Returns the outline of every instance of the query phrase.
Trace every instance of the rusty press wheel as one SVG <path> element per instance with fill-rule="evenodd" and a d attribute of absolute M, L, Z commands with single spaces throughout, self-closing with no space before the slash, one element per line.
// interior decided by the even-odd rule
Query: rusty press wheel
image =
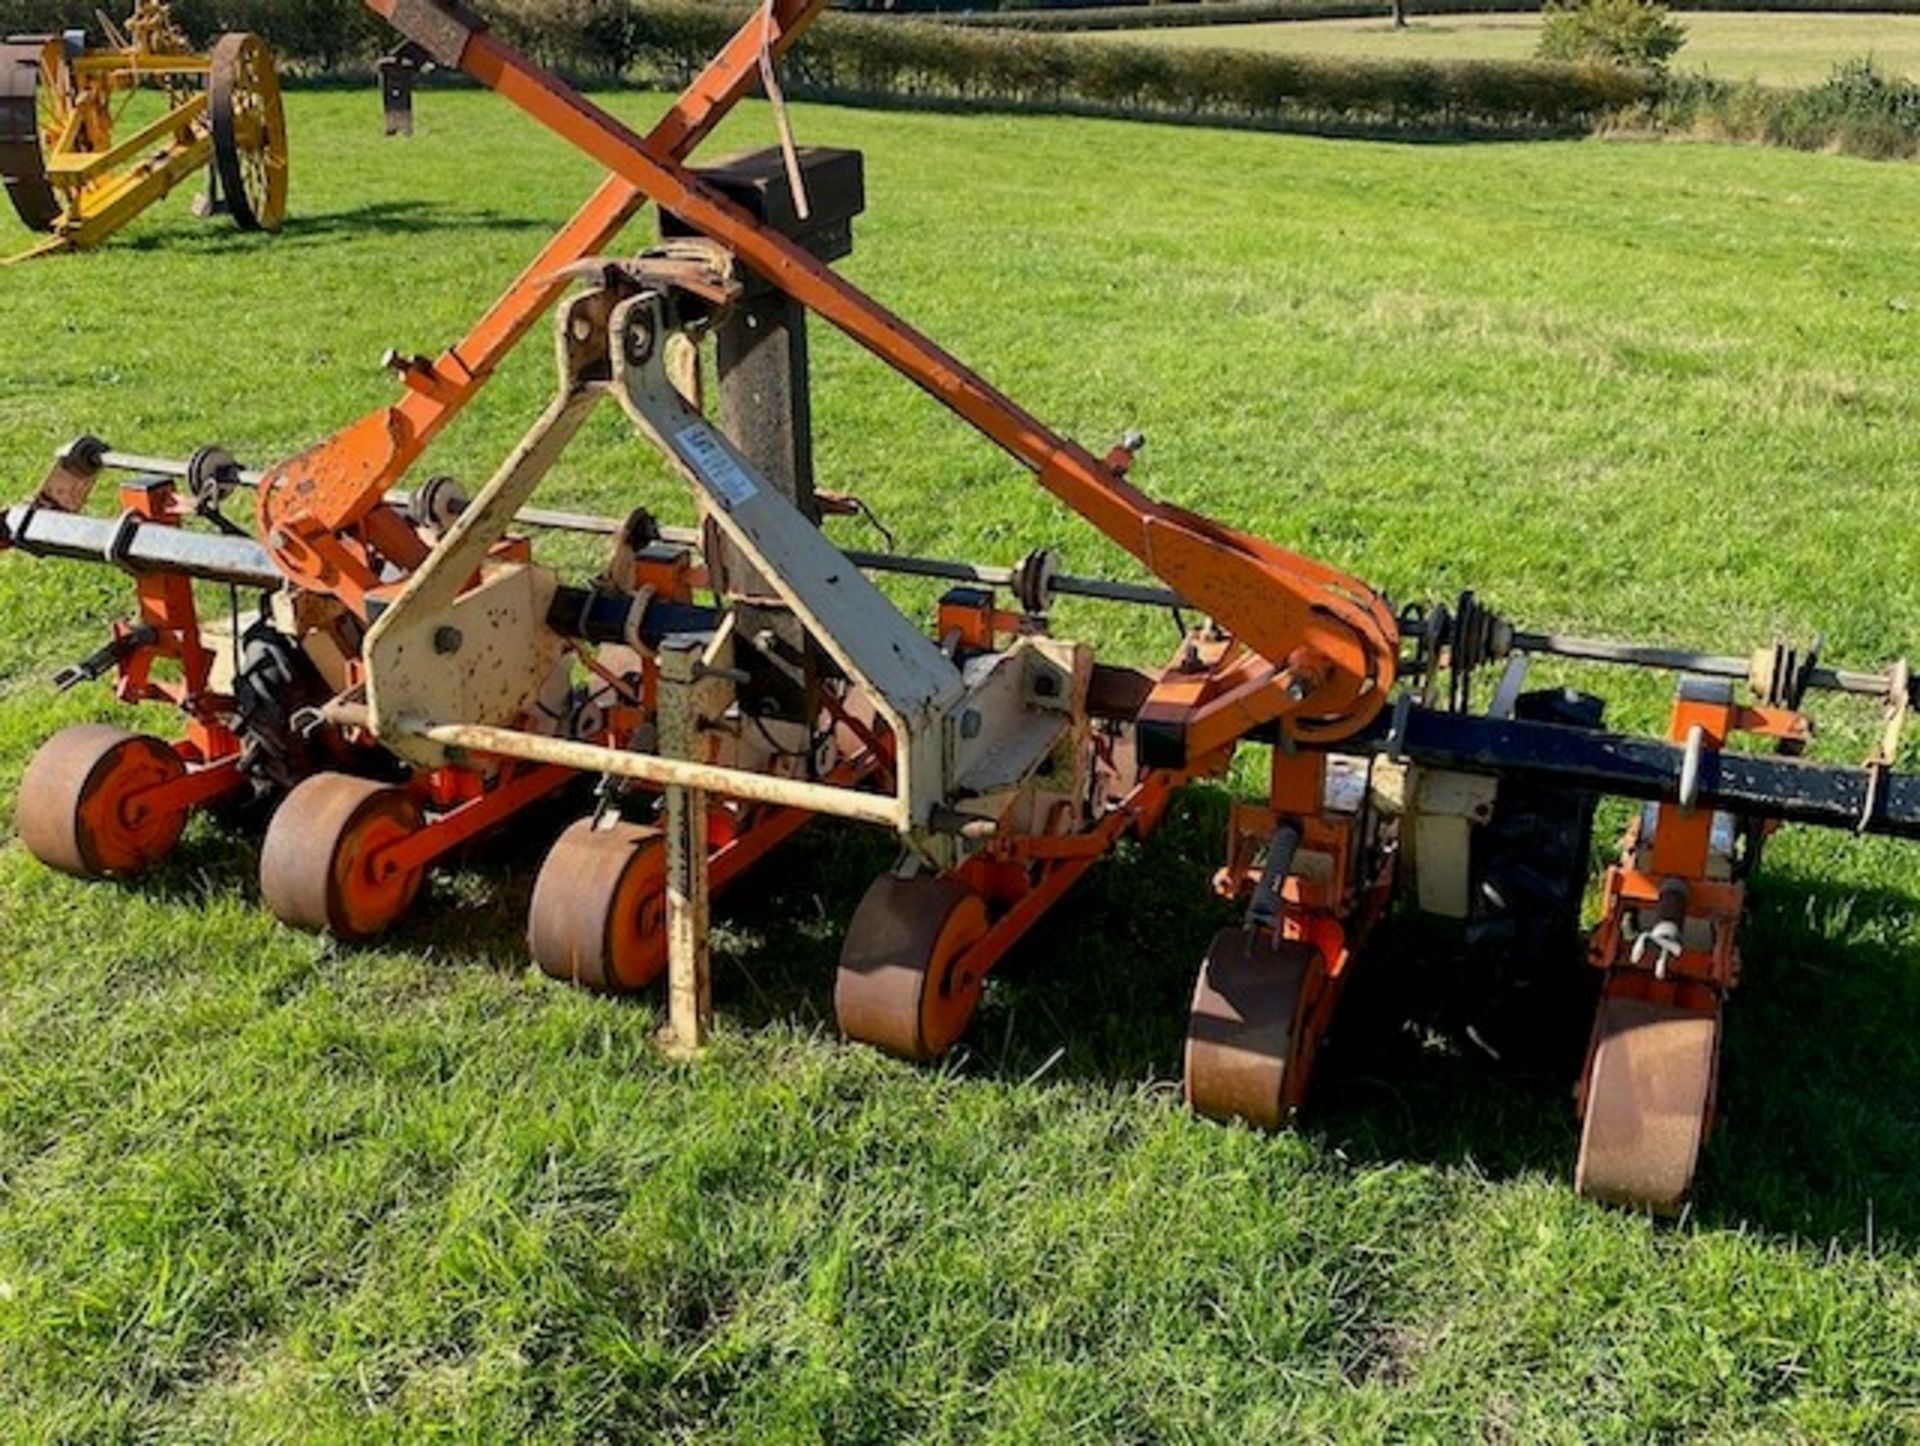
<path fill-rule="evenodd" d="M 606 993 L 627 993 L 647 987 L 662 972 L 667 960 L 665 921 L 666 866 L 664 834 L 656 827 L 623 822 L 598 830 L 589 817 L 570 826 L 552 846 L 536 879 L 529 911 L 528 943 L 533 959 L 549 977 Z"/>
<path fill-rule="evenodd" d="M 376 868 L 373 853 L 418 831 L 424 824 L 419 806 L 403 788 L 338 773 L 319 773 L 301 782 L 283 800 L 269 824 L 260 859 L 260 887 L 263 900 L 277 917 L 290 925 L 352 941 L 377 934 L 401 917 L 417 895 L 424 880 L 424 870 L 398 871 L 389 861 Z"/>
<path fill-rule="evenodd" d="M 1611 995 L 1603 999 L 1595 1019 L 1592 1050 L 1584 1094 L 1584 1117 L 1575 1180 L 1580 1195 L 1617 1204 L 1645 1207 L 1663 1214 L 1677 1214 L 1690 1190 L 1712 1110 L 1716 1085 L 1720 1019 L 1718 1007 L 1703 1008 Z"/>
<path fill-rule="evenodd" d="M 83 724 L 63 728 L 38 749 L 24 774 L 18 796 L 18 827 L 23 842 L 34 855 L 50 867 L 85 879 L 134 875 L 164 858 L 176 845 L 188 818 L 185 808 L 157 809 L 140 795 L 185 774 L 185 763 L 161 740 L 104 724 Z"/>
<path fill-rule="evenodd" d="M 965 1030 L 978 1003 L 982 982 L 980 974 L 957 967 L 964 953 L 988 931 L 986 904 L 980 897 L 952 880 L 925 876 L 903 879 L 885 874 L 868 887 L 850 923 L 837 972 L 834 996 L 836 1019 L 843 1034 L 907 1059 L 927 1062 L 945 1053 Z"/>
<path fill-rule="evenodd" d="M 65 87 L 70 82 L 59 38 L 35 39 L 0 44 L 0 172 L 11 202 L 22 223 L 34 232 L 52 232 L 62 212 L 59 198 L 48 177 L 46 156 L 72 106 Z"/>
<path fill-rule="evenodd" d="M 1214 1119 L 1243 1121 L 1268 1130 L 1286 1124 L 1304 1094 L 1307 1070 L 1300 1035 L 1306 986 L 1318 956 L 1313 946 L 1289 940 L 1275 944 L 1235 926 L 1217 933 L 1204 956 L 1192 998 L 1184 1049 L 1183 1093 L 1191 1109 Z"/>
<path fill-rule="evenodd" d="M 287 138 L 280 92 L 271 53 L 259 36 L 242 32 L 221 34 L 211 50 L 208 89 L 215 168 L 225 200 L 237 226 L 244 230 L 277 230 L 284 218 L 288 179 Z"/>

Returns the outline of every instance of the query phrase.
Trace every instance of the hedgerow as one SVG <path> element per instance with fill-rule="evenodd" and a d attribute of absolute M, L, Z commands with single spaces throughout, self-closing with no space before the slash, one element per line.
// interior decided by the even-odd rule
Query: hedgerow
<path fill-rule="evenodd" d="M 1095 5 L 1056 4 L 1046 0 L 1031 5 L 1025 0 L 938 0 L 844 0 L 838 8 L 922 12 L 946 25 L 1058 32 L 1197 27 L 1309 20 L 1385 18 L 1391 11 L 1387 0 L 1131 0 Z M 1666 8 L 1676 11 L 1738 11 L 1771 13 L 1920 14 L 1920 0 L 1679 0 Z M 1534 13 L 1543 10 L 1542 0 L 1408 0 L 1406 12 L 1415 16 Z"/>
<path fill-rule="evenodd" d="M 1700 76 L 1674 77 L 1650 106 L 1620 118 L 1622 124 L 1644 123 L 1663 132 L 1689 133 L 1708 138 L 1776 145 L 1806 150 L 1830 150 L 1883 159 L 1920 156 L 1920 84 L 1885 73 L 1865 57 L 1837 65 L 1823 84 L 1794 90 L 1771 89 L 1750 83 L 1734 84 Z"/>
<path fill-rule="evenodd" d="M 835 99 L 902 99 L 916 103 L 1056 109 L 1277 126 L 1340 125 L 1442 133 L 1481 130 L 1509 132 L 1578 130 L 1610 111 L 1652 100 L 1651 81 L 1612 68 L 1533 61 L 1463 62 L 1365 60 L 1223 50 L 1178 50 L 1068 40 L 1049 36 L 966 31 L 918 22 L 834 15 L 821 19 L 785 62 L 788 89 L 796 94 Z M 683 81 L 707 59 L 735 23 L 734 12 L 686 3 L 607 4 L 604 0 L 573 25 L 558 23 L 557 12 L 545 8 L 537 46 L 552 60 L 583 70 Z"/>
<path fill-rule="evenodd" d="M 1602 66 L 1535 61 L 1393 61 L 1118 44 L 912 20 L 829 14 L 784 63 L 793 95 L 869 102 L 1068 111 L 1282 128 L 1437 134 L 1546 134 L 1625 126 L 1881 155 L 1920 154 L 1920 87 L 1884 76 L 1865 63 L 1843 67 L 1823 86 L 1783 92 L 1692 77 L 1659 78 Z M 504 34 L 548 62 L 585 78 L 679 84 L 695 73 L 738 23 L 745 8 L 675 0 L 492 0 L 483 7 Z M 356 0 L 175 0 L 176 13 L 197 41 L 223 29 L 255 29 L 268 37 L 285 68 L 298 75 L 362 72 L 396 37 Z M 0 25 L 17 32 L 90 24 L 93 0 L 10 0 Z M 1728 0 L 1742 8 L 1920 10 L 1920 0 Z M 1223 1 L 1153 7 L 1158 11 L 1246 9 Z M 1346 0 L 1259 0 L 1298 7 Z M 1508 0 L 1464 0 L 1490 9 Z"/>
<path fill-rule="evenodd" d="M 1175 50 L 838 14 L 822 17 L 784 63 L 787 88 L 795 95 L 832 99 L 1070 111 L 1291 128 L 1344 128 L 1444 134 L 1569 132 L 1585 128 L 1612 111 L 1653 101 L 1649 80 L 1607 67 L 1535 61 L 1373 60 L 1220 50 Z M 697 71 L 741 21 L 739 7 L 675 0 L 497 0 L 485 10 L 502 32 L 546 62 L 581 76 L 682 82 Z M 178 18 L 199 39 L 222 28 L 250 28 L 265 34 L 288 69 L 330 71 L 369 62 L 394 39 L 353 0 L 179 0 Z M 31 24 L 83 23 L 66 0 L 27 0 Z"/>
<path fill-rule="evenodd" d="M 1171 28 L 1293 21 L 1383 18 L 1390 12 L 1386 0 L 1162 0 L 1100 5 L 969 5 L 965 10 L 950 10 L 943 0 L 907 0 L 888 8 L 879 0 L 854 0 L 841 9 L 890 8 L 924 13 L 946 25 L 1053 32 Z M 1409 0 L 1407 14 L 1532 12 L 1540 9 L 1541 0 Z"/>

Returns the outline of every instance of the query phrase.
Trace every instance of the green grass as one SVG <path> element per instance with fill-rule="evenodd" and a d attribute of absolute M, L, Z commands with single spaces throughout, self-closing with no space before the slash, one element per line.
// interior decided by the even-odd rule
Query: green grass
<path fill-rule="evenodd" d="M 1889 74 L 1920 76 L 1920 17 L 1891 15 L 1692 12 L 1676 16 L 1687 32 L 1687 42 L 1673 62 L 1677 70 L 1778 85 L 1807 85 L 1824 79 L 1837 62 L 1871 54 Z M 1416 18 L 1400 31 L 1384 19 L 1299 21 L 1087 32 L 1095 38 L 1168 45 L 1231 48 L 1319 55 L 1415 59 L 1519 59 L 1534 54 L 1540 22 L 1537 14 L 1465 14 Z"/>
<path fill-rule="evenodd" d="M 136 887 L 77 885 L 0 846 L 0 1439 L 719 1436 L 739 1439 L 1902 1438 L 1920 1430 L 1920 856 L 1892 845 L 1787 832 L 1770 852 L 1729 1017 L 1723 1111 L 1694 1212 L 1676 1228 L 1576 1200 L 1568 1071 L 1506 1071 L 1399 1025 L 1388 988 L 1354 998 L 1302 1129 L 1276 1139 L 1190 1120 L 1174 1099 L 1184 996 L 1215 914 L 1202 900 L 1223 825 L 1219 794 L 1197 794 L 1153 843 L 1108 863 L 1010 959 L 955 1061 L 916 1070 L 834 1041 L 828 990 L 839 933 L 885 842 L 825 827 L 720 909 L 717 1045 L 691 1066 L 656 1052 L 657 1000 L 608 1004 L 531 977 L 520 949 L 531 831 L 436 880 L 416 915 L 378 948 L 344 949 L 279 928 L 256 905 L 254 841 L 197 824 L 178 860 Z M 1911 256 L 1920 171 L 1832 157 L 1675 144 L 1406 147 L 1052 119 L 959 118 L 798 108 L 802 138 L 867 148 L 871 205 L 847 271 L 1090 445 L 1143 429 L 1142 485 L 1418 597 L 1468 586 L 1530 624 L 1745 648 L 1783 626 L 1867 665 L 1920 637 L 1912 548 L 1920 529 L 1920 318 Z M 591 186 L 592 169 L 482 95 L 427 93 L 413 143 L 382 143 L 370 94 L 294 96 L 294 221 L 272 241 L 189 220 L 181 196 L 100 252 L 0 274 L 0 474 L 23 495 L 56 444 L 84 428 L 154 453 L 220 440 L 250 459 L 282 455 L 392 395 L 381 349 L 431 349 L 456 334 Z M 817 344 L 822 478 L 864 494 L 912 547 L 1003 562 L 1055 542 L 1079 571 L 1117 567 L 1116 556 L 1000 459 L 837 338 Z M 98 690 L 55 697 L 46 672 L 94 644 L 125 591 L 108 569 L 0 560 L 0 830 L 30 750 L 59 723 L 114 711 Z M 684 502 L 608 415 L 583 437 L 543 501 L 684 511 Z M 528 344 L 436 454 L 435 467 L 478 477 L 509 448 L 550 385 L 543 344 Z M 1172 640 L 1162 618 L 1070 617 L 1120 657 L 1155 658 Z M 1657 726 L 1658 690 L 1618 687 L 1615 720 Z M 751 107 L 715 147 L 766 142 L 770 117 Z M 1828 753 L 1857 755 L 1867 720 L 1839 718 Z M 1412 953 L 1378 960 L 1377 981 L 1419 970 Z"/>

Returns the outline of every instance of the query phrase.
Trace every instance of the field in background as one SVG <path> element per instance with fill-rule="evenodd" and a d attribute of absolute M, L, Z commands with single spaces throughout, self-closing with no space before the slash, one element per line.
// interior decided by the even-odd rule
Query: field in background
<path fill-rule="evenodd" d="M 1723 1111 L 1697 1210 L 1674 1229 L 1575 1200 L 1567 1076 L 1527 1077 L 1402 1025 L 1385 1000 L 1357 995 L 1301 1130 L 1273 1140 L 1188 1119 L 1175 1100 L 1182 1016 L 1198 951 L 1220 917 L 1203 901 L 1222 826 L 1220 794 L 1194 794 L 1161 838 L 1104 866 L 996 976 L 962 1055 L 940 1070 L 911 1069 L 832 1039 L 830 966 L 855 899 L 889 852 L 872 834 L 823 827 L 718 910 L 719 1044 L 697 1065 L 668 1064 L 651 1044 L 659 1003 L 595 1001 L 528 975 L 521 946 L 534 828 L 433 883 L 417 915 L 380 947 L 347 950 L 276 927 L 257 907 L 254 841 L 199 824 L 176 862 L 139 887 L 83 886 L 42 871 L 10 837 L 13 788 L 34 745 L 60 723 L 113 711 L 97 689 L 54 695 L 47 673 L 93 646 L 126 597 L 113 572 L 3 557 L 0 576 L 0 1438 L 455 1434 L 530 1439 L 701 1432 L 744 1440 L 1381 1438 L 1898 1437 L 1920 1429 L 1920 850 L 1787 832 L 1771 847 L 1729 1028 Z M 800 108 L 802 140 L 867 148 L 871 205 L 846 271 L 1096 451 L 1138 426 L 1143 487 L 1358 572 L 1405 599 L 1472 588 L 1529 624 L 1728 648 L 1824 631 L 1830 659 L 1873 663 L 1920 643 L 1920 298 L 1912 260 L 1920 171 L 1832 157 L 1692 145 L 1393 146 L 1090 121 Z M 594 169 L 484 95 L 429 92 L 413 143 L 382 142 L 372 94 L 293 95 L 293 222 L 272 241 L 189 219 L 183 194 L 98 254 L 0 274 L 0 489 L 24 496 L 55 446 L 84 428 L 151 453 L 221 441 L 250 461 L 282 456 L 395 394 L 381 350 L 431 350 L 460 332 L 594 183 Z M 862 493 L 913 549 L 1003 563 L 1055 542 L 1077 572 L 1120 568 L 1114 553 L 985 447 L 835 337 L 816 342 L 822 484 Z M 686 501 L 608 412 L 586 430 L 543 502 L 685 514 Z M 551 356 L 536 336 L 429 461 L 474 481 L 499 461 L 547 397 Z M 1078 610 L 1065 623 L 1135 660 L 1166 654 L 1167 620 Z M 772 119 L 751 107 L 711 147 L 766 144 Z M 1657 725 L 1659 692 L 1626 689 L 1615 721 Z M 1822 746 L 1857 757 L 1867 720 L 1851 718 Z M 659 100 L 624 94 L 616 108 L 645 120 Z"/>
<path fill-rule="evenodd" d="M 1725 80 L 1756 80 L 1764 84 L 1791 85 L 1817 83 L 1840 61 L 1871 54 L 1887 73 L 1920 78 L 1920 16 L 1686 11 L 1675 15 L 1689 35 L 1674 63 L 1677 71 L 1706 73 Z M 1398 32 L 1384 19 L 1302 21 L 1086 32 L 1091 36 L 1129 42 L 1400 59 L 1519 59 L 1533 55 L 1540 23 L 1537 14 L 1485 14 L 1418 17 Z"/>

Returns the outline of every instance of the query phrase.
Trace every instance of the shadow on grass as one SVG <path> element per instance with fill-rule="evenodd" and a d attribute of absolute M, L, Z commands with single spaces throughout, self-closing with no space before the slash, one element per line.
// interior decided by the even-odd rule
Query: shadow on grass
<path fill-rule="evenodd" d="M 1761 876 L 1744 938 L 1748 974 L 1729 1002 L 1720 1097 L 1720 1122 L 1702 1162 L 1694 1221 L 1712 1228 L 1751 1228 L 1849 1244 L 1920 1239 L 1920 976 L 1896 941 L 1916 902 L 1896 892 L 1840 887 L 1778 871 Z M 1571 940 L 1561 989 L 1505 1001 L 1487 998 L 1456 935 L 1416 919 L 1392 919 L 1377 932 L 1349 987 L 1321 1060 L 1302 1130 L 1351 1159 L 1461 1165 L 1493 1179 L 1540 1173 L 1570 1181 L 1580 1135 L 1572 1101 L 1599 983 Z M 1107 860 L 1000 965 L 965 1044 L 963 1070 L 996 1080 L 1119 1086 L 1178 1079 L 1187 1003 L 1200 956 L 1211 934 L 1234 916 L 1209 898 L 1208 883 L 1224 827 L 1225 795 L 1190 789 L 1156 837 Z M 785 849 L 716 913 L 732 937 L 718 955 L 717 1005 L 745 1028 L 779 1020 L 832 1027 L 831 991 L 840 935 L 867 882 L 892 861 L 888 842 L 869 831 L 814 825 L 805 844 Z M 1500 1046 L 1499 1058 L 1470 1041 L 1465 1024 Z"/>
<path fill-rule="evenodd" d="M 1703 1159 L 1695 1221 L 1708 1228 L 1750 1228 L 1848 1244 L 1920 1240 L 1920 976 L 1901 946 L 1917 904 L 1910 896 L 1773 872 L 1760 878 L 1743 940 L 1747 974 L 1728 1006 L 1718 1128 Z M 1495 1180 L 1533 1172 L 1570 1179 L 1579 1136 L 1572 1101 L 1598 977 L 1570 956 L 1564 993 L 1530 1002 L 1500 1037 L 1525 1043 L 1497 1058 L 1468 1042 L 1462 1023 L 1488 1018 L 1453 936 L 1414 920 L 1393 919 L 1378 931 L 1342 1002 L 1301 1128 L 1330 1149 L 1357 1160 L 1464 1166 Z M 1206 940 L 1233 917 L 1207 890 L 1227 805 L 1219 789 L 1189 789 L 1157 835 L 1102 862 L 998 967 L 964 1045 L 959 1071 L 1002 1082 L 1109 1087 L 1178 1081 L 1187 1001 Z M 715 905 L 715 1005 L 746 1030 L 778 1023 L 831 1030 L 833 977 L 843 930 L 866 886 L 894 860 L 893 843 L 876 831 L 818 820 Z M 443 875 L 381 946 L 431 956 L 439 967 L 526 968 L 525 921 L 534 868 L 547 843 L 589 803 L 570 792 L 519 818 L 511 834 L 479 847 Z M 204 901 L 208 877 L 255 876 L 257 839 L 201 827 L 141 891 L 190 908 Z"/>
<path fill-rule="evenodd" d="M 312 213 L 294 211 L 272 235 L 241 230 L 225 217 L 208 218 L 183 227 L 141 232 L 116 242 L 117 247 L 130 251 L 193 251 L 210 254 L 251 251 L 266 245 L 281 249 L 368 235 L 421 236 L 444 232 L 549 232 L 553 225 L 547 218 L 511 215 L 489 208 L 457 208 L 414 198 L 365 203 L 345 209 Z"/>
<path fill-rule="evenodd" d="M 1721 1081 L 1721 1124 L 1708 1148 L 1698 1215 L 1707 1223 L 1736 1225 L 1749 1220 L 1821 1239 L 1920 1242 L 1920 970 L 1903 940 L 1920 901 L 1892 890 L 1840 886 L 1804 876 L 1777 874 L 1760 878 L 1742 941 L 1745 975 L 1728 1006 Z"/>

